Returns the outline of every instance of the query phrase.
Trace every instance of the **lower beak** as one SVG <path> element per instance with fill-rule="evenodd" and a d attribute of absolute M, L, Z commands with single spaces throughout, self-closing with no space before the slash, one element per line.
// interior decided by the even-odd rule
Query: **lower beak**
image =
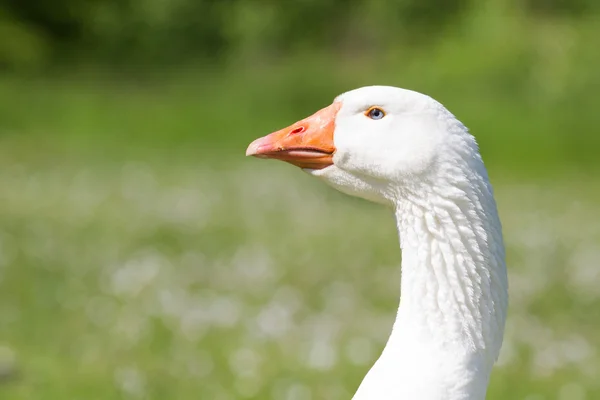
<path fill-rule="evenodd" d="M 333 140 L 335 125 L 335 119 L 340 107 L 338 102 L 333 104 L 302 120 L 286 128 L 257 139 L 250 144 L 246 152 L 247 156 L 276 159 L 284 161 L 305 169 L 322 169 L 333 164 L 333 155 L 335 151 Z"/>

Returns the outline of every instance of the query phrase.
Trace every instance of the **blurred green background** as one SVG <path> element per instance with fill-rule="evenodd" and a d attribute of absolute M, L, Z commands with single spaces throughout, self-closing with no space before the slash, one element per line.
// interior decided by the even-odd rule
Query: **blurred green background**
<path fill-rule="evenodd" d="M 505 343 L 491 382 L 488 399 L 577 400 L 600 398 L 600 180 L 600 96 L 600 2 L 593 0 L 305 0 L 299 1 L 201 0 L 2 0 L 0 8 L 0 399 L 238 399 L 349 400 L 386 342 L 398 302 L 400 250 L 390 211 L 337 193 L 286 164 L 244 158 L 245 147 L 253 139 L 287 125 L 330 103 L 337 94 L 363 85 L 388 84 L 425 92 L 445 104 L 477 136 L 495 188 L 505 232 L 511 289 L 511 301 Z"/>

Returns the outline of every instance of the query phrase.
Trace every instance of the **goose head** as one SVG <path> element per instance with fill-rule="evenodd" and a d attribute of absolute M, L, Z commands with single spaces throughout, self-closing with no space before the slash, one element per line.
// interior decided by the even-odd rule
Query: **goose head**
<path fill-rule="evenodd" d="M 463 126 L 439 103 L 430 97 L 413 91 L 387 86 L 369 86 L 347 92 L 337 97 L 333 103 L 312 115 L 289 126 L 252 142 L 245 154 L 262 158 L 280 159 L 300 167 L 310 174 L 320 178 L 344 193 L 380 203 L 392 205 L 402 196 L 403 189 L 435 183 L 446 178 L 446 163 L 470 163 L 468 155 L 477 156 L 477 150 L 473 151 L 474 142 Z"/>

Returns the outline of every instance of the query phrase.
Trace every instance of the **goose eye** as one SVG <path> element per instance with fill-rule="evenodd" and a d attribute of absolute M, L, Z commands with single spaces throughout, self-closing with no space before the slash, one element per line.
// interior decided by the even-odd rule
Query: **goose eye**
<path fill-rule="evenodd" d="M 365 114 L 368 117 L 374 120 L 378 120 L 382 119 L 385 115 L 385 113 L 381 108 L 375 107 L 370 107 Z"/>

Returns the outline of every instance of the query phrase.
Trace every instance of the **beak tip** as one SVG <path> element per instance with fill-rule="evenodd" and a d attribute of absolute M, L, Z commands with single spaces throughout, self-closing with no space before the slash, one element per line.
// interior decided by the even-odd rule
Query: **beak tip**
<path fill-rule="evenodd" d="M 258 139 L 250 143 L 250 144 L 246 150 L 246 156 L 254 156 L 258 154 L 260 146 L 259 139 Z"/>

